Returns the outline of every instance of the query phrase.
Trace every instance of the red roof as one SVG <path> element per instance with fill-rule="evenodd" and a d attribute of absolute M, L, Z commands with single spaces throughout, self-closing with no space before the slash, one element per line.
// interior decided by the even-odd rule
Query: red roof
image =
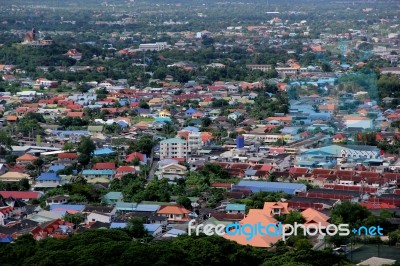
<path fill-rule="evenodd" d="M 233 184 L 229 183 L 213 183 L 212 182 L 211 187 L 222 188 L 231 188 Z"/>
<path fill-rule="evenodd" d="M 75 153 L 62 153 L 58 154 L 58 159 L 76 159 L 78 157 L 77 153 L 73 152 Z"/>
<path fill-rule="evenodd" d="M 134 152 L 128 155 L 127 156 L 125 161 L 127 162 L 131 162 L 135 159 L 137 158 L 141 161 L 144 162 L 145 160 L 145 155 L 141 153 L 137 152 Z"/>
<path fill-rule="evenodd" d="M 96 163 L 93 167 L 92 169 L 97 170 L 105 170 L 109 169 L 114 170 L 116 169 L 116 167 L 115 163 Z"/>
<path fill-rule="evenodd" d="M 293 167 L 295 168 L 290 168 L 289 173 L 294 174 L 306 174 L 308 172 L 308 168 L 299 168 Z"/>
<path fill-rule="evenodd" d="M 11 198 L 18 199 L 37 199 L 41 197 L 41 193 L 40 192 L 32 191 L 0 191 L 0 195 L 4 198 L 13 197 Z"/>
<path fill-rule="evenodd" d="M 67 115 L 67 117 L 77 117 L 81 118 L 85 115 L 84 114 L 83 112 L 68 112 Z"/>
<path fill-rule="evenodd" d="M 131 166 L 121 166 L 117 168 L 116 171 L 117 172 L 135 172 L 135 168 Z"/>

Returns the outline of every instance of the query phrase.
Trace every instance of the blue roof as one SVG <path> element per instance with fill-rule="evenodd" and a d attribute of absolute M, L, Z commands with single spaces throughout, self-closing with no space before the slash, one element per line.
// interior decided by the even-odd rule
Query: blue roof
<path fill-rule="evenodd" d="M 172 121 L 170 117 L 157 117 L 156 119 L 155 117 L 155 122 L 171 122 Z"/>
<path fill-rule="evenodd" d="M 5 238 L 0 237 L 0 243 L 11 243 L 13 240 L 12 236 L 8 235 L 4 237 Z"/>
<path fill-rule="evenodd" d="M 244 213 L 246 206 L 245 204 L 227 204 L 226 209 L 228 211 L 243 211 Z"/>
<path fill-rule="evenodd" d="M 187 113 L 193 113 L 197 112 L 197 110 L 191 107 L 189 109 L 184 112 Z"/>
<path fill-rule="evenodd" d="M 114 175 L 115 173 L 115 171 L 113 170 L 93 170 L 87 169 L 82 171 L 82 175 Z"/>
<path fill-rule="evenodd" d="M 117 202 L 116 205 L 116 209 L 119 211 L 135 211 L 137 206 L 137 203 L 120 202 Z"/>
<path fill-rule="evenodd" d="M 89 135 L 89 132 L 87 131 L 83 131 L 75 130 L 71 131 L 67 130 L 53 130 L 51 133 L 51 134 L 56 135 Z"/>
<path fill-rule="evenodd" d="M 65 167 L 65 165 L 53 165 L 49 167 L 49 171 L 58 172 L 56 171 L 63 170 Z"/>
<path fill-rule="evenodd" d="M 112 149 L 108 148 L 102 148 L 104 149 L 99 149 L 94 151 L 94 155 L 105 155 L 114 153 L 114 151 Z"/>
<path fill-rule="evenodd" d="M 199 132 L 200 131 L 199 128 L 191 126 L 188 126 L 184 128 L 180 131 L 184 131 Z"/>
<path fill-rule="evenodd" d="M 136 211 L 149 212 L 154 212 L 158 211 L 158 210 L 160 207 L 160 205 L 146 204 L 138 204 L 136 208 Z"/>
<path fill-rule="evenodd" d="M 161 224 L 157 224 L 153 223 L 155 224 L 144 224 L 144 228 L 149 232 L 152 233 L 154 232 L 162 226 Z"/>
<path fill-rule="evenodd" d="M 105 195 L 103 196 L 109 199 L 115 199 L 117 200 L 122 198 L 122 192 L 109 192 Z"/>
<path fill-rule="evenodd" d="M 309 115 L 309 119 L 313 120 L 328 119 L 329 119 L 333 116 L 329 113 L 313 113 Z"/>
<path fill-rule="evenodd" d="M 283 192 L 289 194 L 294 194 L 298 192 L 306 191 L 306 185 L 297 183 L 274 182 L 254 181 L 242 181 L 244 180 L 240 181 L 238 185 L 234 185 L 232 189 L 232 190 L 249 189 L 253 192 L 258 192 L 262 191 L 271 192 Z"/>
<path fill-rule="evenodd" d="M 125 228 L 127 227 L 127 223 L 123 223 L 113 222 L 110 224 L 110 229 L 120 229 Z"/>
<path fill-rule="evenodd" d="M 121 127 L 124 128 L 128 127 L 129 124 L 125 121 L 123 120 L 119 120 L 118 122 L 117 120 L 117 124 Z"/>
<path fill-rule="evenodd" d="M 52 173 L 48 172 L 49 173 L 42 173 L 37 179 L 36 177 L 36 181 L 61 181 L 61 179 L 56 173 Z"/>

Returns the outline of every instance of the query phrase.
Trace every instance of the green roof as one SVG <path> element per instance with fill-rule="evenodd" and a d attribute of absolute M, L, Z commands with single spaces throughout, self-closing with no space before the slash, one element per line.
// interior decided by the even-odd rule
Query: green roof
<path fill-rule="evenodd" d="M 107 199 L 114 200 L 118 200 L 122 198 L 122 192 L 109 192 L 105 195 L 103 196 L 107 198 Z"/>
<path fill-rule="evenodd" d="M 242 211 L 244 212 L 246 208 L 246 205 L 244 204 L 227 204 L 226 209 L 228 211 Z"/>

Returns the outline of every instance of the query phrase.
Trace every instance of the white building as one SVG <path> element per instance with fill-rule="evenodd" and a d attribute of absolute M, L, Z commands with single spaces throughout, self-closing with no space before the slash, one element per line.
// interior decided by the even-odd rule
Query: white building
<path fill-rule="evenodd" d="M 111 215 L 94 211 L 89 214 L 88 215 L 86 219 L 86 224 L 93 223 L 97 221 L 104 223 L 111 223 Z"/>
<path fill-rule="evenodd" d="M 346 127 L 351 128 L 358 128 L 369 129 L 373 128 L 373 120 L 367 117 L 353 116 L 346 116 L 345 119 L 345 123 Z"/>
<path fill-rule="evenodd" d="M 189 133 L 187 141 L 188 143 L 188 152 L 194 151 L 200 149 L 201 149 L 202 145 L 202 140 L 201 133 L 199 132 L 193 132 Z"/>
<path fill-rule="evenodd" d="M 252 70 L 260 70 L 264 72 L 268 71 L 272 69 L 272 65 L 260 64 L 248 64 L 250 65 L 246 65 L 246 67 Z"/>
<path fill-rule="evenodd" d="M 185 158 L 186 160 L 188 149 L 187 141 L 179 138 L 172 138 L 170 139 L 164 140 L 160 142 L 160 160 L 166 159 L 177 158 Z"/>
<path fill-rule="evenodd" d="M 157 43 L 153 43 L 141 44 L 139 45 L 139 49 L 143 51 L 160 51 L 168 48 L 169 47 L 167 43 L 168 42 L 155 42 Z"/>

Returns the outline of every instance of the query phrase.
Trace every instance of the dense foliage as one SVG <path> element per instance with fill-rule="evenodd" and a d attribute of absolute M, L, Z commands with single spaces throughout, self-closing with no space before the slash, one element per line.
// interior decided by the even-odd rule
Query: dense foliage
<path fill-rule="evenodd" d="M 0 249 L 1 264 L 5 266 L 12 265 L 134 265 L 259 265 L 273 266 L 277 265 L 281 266 L 298 265 L 304 266 L 335 265 L 346 265 L 346 261 L 328 251 L 314 251 L 307 249 L 296 249 L 283 253 L 266 251 L 265 249 L 253 248 L 249 246 L 242 246 L 217 236 L 213 237 L 200 236 L 198 237 L 182 236 L 172 240 L 143 243 L 131 240 L 128 234 L 120 230 L 90 230 L 83 233 L 74 235 L 66 239 L 47 239 L 37 242 L 29 235 L 21 237 L 13 244 L 3 245 Z"/>

